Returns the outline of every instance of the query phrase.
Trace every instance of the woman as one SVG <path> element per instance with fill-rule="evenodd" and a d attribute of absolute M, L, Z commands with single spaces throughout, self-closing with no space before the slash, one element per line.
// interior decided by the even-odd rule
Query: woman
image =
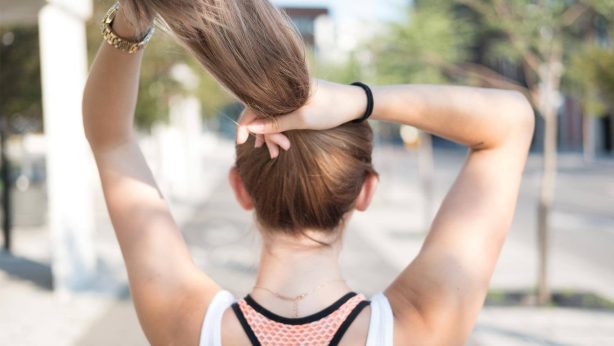
<path fill-rule="evenodd" d="M 306 345 L 462 345 L 469 336 L 483 303 L 495 264 L 511 223 L 534 124 L 532 109 L 522 95 L 509 91 L 451 86 L 413 85 L 374 87 L 348 86 L 309 79 L 301 42 L 285 17 L 264 0 L 124 0 L 106 19 L 105 39 L 95 59 L 85 89 L 83 107 L 85 132 L 98 165 L 107 206 L 127 267 L 131 291 L 142 328 L 152 345 Z M 202 63 L 204 67 L 247 106 L 237 134 L 237 159 L 228 177 L 239 203 L 246 210 L 254 210 L 264 245 L 253 292 L 238 301 L 197 268 L 142 155 L 132 131 L 142 52 L 155 13 Z M 354 210 L 366 211 L 379 179 L 371 163 L 372 132 L 364 118 L 372 114 L 371 119 L 410 125 L 468 146 L 468 157 L 443 203 L 418 255 L 397 278 L 369 301 L 352 291 L 343 280 L 338 262 L 344 226 Z"/>

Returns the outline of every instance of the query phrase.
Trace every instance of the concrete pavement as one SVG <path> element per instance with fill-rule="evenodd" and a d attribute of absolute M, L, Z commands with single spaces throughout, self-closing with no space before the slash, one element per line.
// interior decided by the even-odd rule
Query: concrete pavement
<path fill-rule="evenodd" d="M 585 291 L 593 292 L 614 302 L 614 250 L 614 194 L 614 160 L 605 160 L 590 167 L 582 167 L 576 156 L 561 155 L 560 166 L 562 171 L 558 181 L 555 207 L 552 213 L 551 248 L 549 267 L 552 289 Z M 376 153 L 375 160 L 382 176 L 380 189 L 370 210 L 355 216 L 356 227 L 398 269 L 404 267 L 417 252 L 425 235 L 422 219 L 422 201 L 415 160 L 402 149 L 387 148 Z M 508 290 L 531 289 L 536 286 L 537 268 L 536 213 L 540 174 L 540 162 L 538 157 L 532 156 L 527 166 L 523 180 L 514 221 L 491 283 L 491 288 Z M 436 171 L 434 180 L 435 204 L 439 205 L 452 183 L 465 158 L 463 152 L 441 150 L 435 152 Z M 381 237 L 370 230 L 381 230 L 390 231 L 389 237 Z"/>

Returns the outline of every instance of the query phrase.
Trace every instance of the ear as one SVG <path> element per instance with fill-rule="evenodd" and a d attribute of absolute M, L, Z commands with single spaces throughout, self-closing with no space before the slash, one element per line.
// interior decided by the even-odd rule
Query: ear
<path fill-rule="evenodd" d="M 379 179 L 377 175 L 373 173 L 369 173 L 363 184 L 361 191 L 356 201 L 355 205 L 355 209 L 359 211 L 365 211 L 370 204 L 373 196 L 376 190 Z"/>
<path fill-rule="evenodd" d="M 245 189 L 242 181 L 236 167 L 232 167 L 229 172 L 228 176 L 229 182 L 234 193 L 235 197 L 237 201 L 243 209 L 248 210 L 253 210 L 253 204 L 251 198 L 248 193 Z"/>

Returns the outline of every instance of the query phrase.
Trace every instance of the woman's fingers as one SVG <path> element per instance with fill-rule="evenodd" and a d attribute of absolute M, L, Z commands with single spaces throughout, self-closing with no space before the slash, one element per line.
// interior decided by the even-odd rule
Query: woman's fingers
<path fill-rule="evenodd" d="M 274 141 L 269 141 L 265 140 L 266 144 L 270 154 L 271 159 L 277 158 L 279 155 L 279 149 L 278 145 L 273 142 Z"/>
<path fill-rule="evenodd" d="M 291 144 L 287 136 L 279 132 L 297 128 L 292 126 L 296 123 L 297 114 L 293 113 L 283 116 L 270 119 L 257 119 L 256 115 L 248 109 L 244 110 L 239 119 L 238 124 L 236 140 L 238 144 L 243 144 L 249 139 L 250 132 L 255 134 L 254 148 L 261 148 L 265 143 L 272 159 L 278 157 L 280 152 L 280 148 L 286 151 L 290 149 Z"/>
<path fill-rule="evenodd" d="M 256 119 L 256 114 L 247 108 L 242 112 L 242 113 L 239 119 L 236 138 L 237 144 L 242 144 L 246 142 L 249 137 L 250 131 L 247 126 Z"/>
<path fill-rule="evenodd" d="M 256 135 L 256 148 L 261 147 L 265 142 L 271 158 L 272 159 L 278 157 L 280 152 L 280 147 L 285 151 L 289 150 L 291 145 L 289 139 L 285 135 L 281 134 L 274 134 L 270 135 Z"/>
<path fill-rule="evenodd" d="M 263 146 L 265 142 L 264 137 L 264 135 L 255 135 L 255 143 L 254 147 L 257 148 L 259 148 Z"/>
<path fill-rule="evenodd" d="M 291 144 L 289 140 L 285 135 L 280 133 L 276 133 L 276 134 L 265 135 L 265 139 L 269 141 L 274 143 L 286 151 L 290 149 Z"/>
<path fill-rule="evenodd" d="M 297 129 L 301 129 L 300 122 L 300 116 L 298 112 L 294 112 L 289 114 L 277 117 L 266 119 L 259 119 L 251 121 L 247 126 L 248 130 L 253 133 L 258 134 L 267 134 L 278 133 L 290 130 Z"/>

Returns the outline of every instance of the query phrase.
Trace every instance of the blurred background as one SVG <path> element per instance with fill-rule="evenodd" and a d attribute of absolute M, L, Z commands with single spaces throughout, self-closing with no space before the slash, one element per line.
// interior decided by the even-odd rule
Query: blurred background
<path fill-rule="evenodd" d="M 614 0 L 378 0 L 283 0 L 272 1 L 289 15 L 304 38 L 313 75 L 345 84 L 358 80 L 370 83 L 447 83 L 514 89 L 524 93 L 535 109 L 537 126 L 512 228 L 500 258 L 485 305 L 468 345 L 614 345 L 614 45 Z M 0 217 L 2 227 L 0 261 L 0 345 L 146 345 L 131 303 L 121 255 L 107 216 L 94 164 L 83 136 L 80 109 L 82 90 L 89 66 L 101 42 L 99 22 L 112 1 L 70 0 L 0 0 Z M 240 211 L 224 179 L 233 161 L 235 123 L 241 108 L 168 34 L 158 31 L 145 52 L 136 120 L 142 148 L 187 240 L 195 262 L 222 285 L 240 296 L 251 290 L 260 246 L 251 216 Z M 342 262 L 350 285 L 369 295 L 382 290 L 417 253 L 438 206 L 462 164 L 467 150 L 457 145 L 406 126 L 375 124 L 377 146 L 374 156 L 382 180 L 371 210 L 353 217 Z"/>

